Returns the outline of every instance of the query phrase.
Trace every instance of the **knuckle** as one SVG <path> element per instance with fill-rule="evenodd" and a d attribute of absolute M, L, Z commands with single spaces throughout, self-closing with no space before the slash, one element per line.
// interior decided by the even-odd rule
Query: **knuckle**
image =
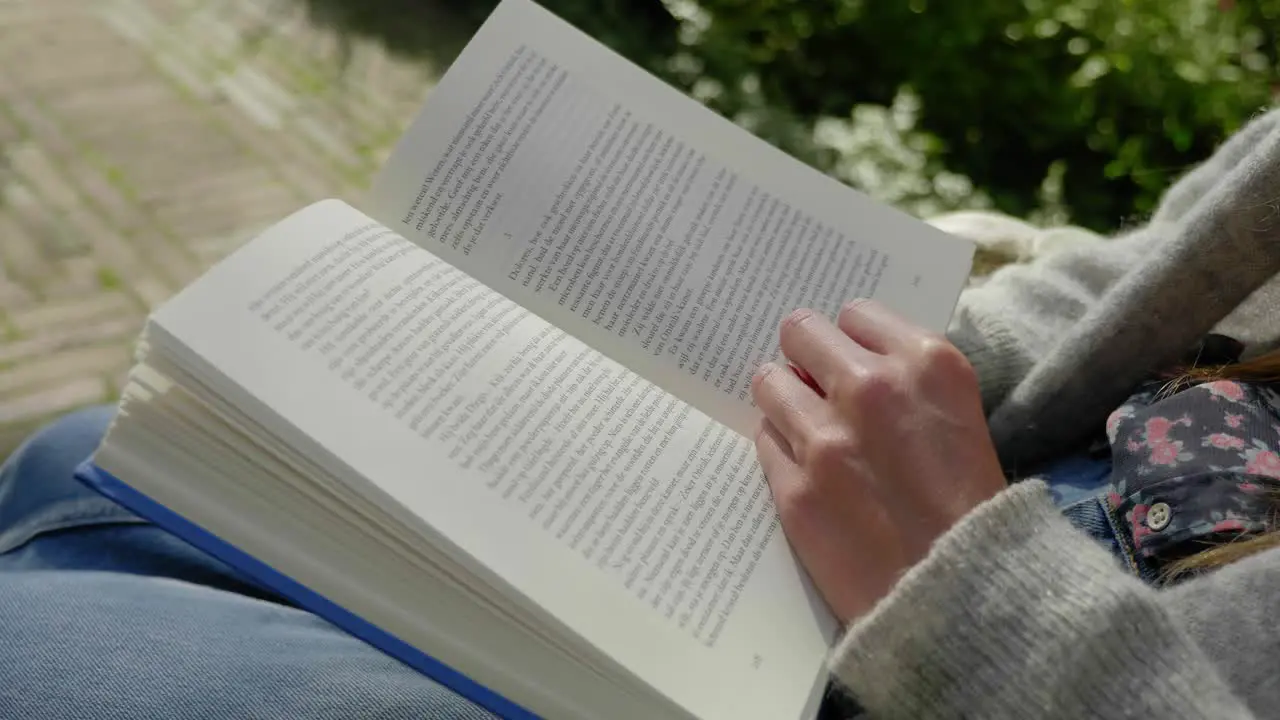
<path fill-rule="evenodd" d="M 824 503 L 823 494 L 815 483 L 809 482 L 800 482 L 782 491 L 774 491 L 773 496 L 774 502 L 780 517 L 785 522 L 802 523 L 808 518 L 814 517 Z"/>
<path fill-rule="evenodd" d="M 918 349 L 918 353 L 926 367 L 936 371 L 940 371 L 962 376 L 973 372 L 971 365 L 963 353 L 945 338 L 935 335 L 929 335 L 921 338 Z"/>
<path fill-rule="evenodd" d="M 838 429 L 829 429 L 819 433 L 808 442 L 806 448 L 806 463 L 815 470 L 827 469 L 842 464 L 856 449 L 851 436 L 842 430 Z"/>
<path fill-rule="evenodd" d="M 764 388 L 770 377 L 778 367 L 772 363 L 766 363 L 757 368 L 753 374 L 751 380 L 752 388 L 758 391 Z"/>
<path fill-rule="evenodd" d="M 756 423 L 755 434 L 754 432 L 753 441 L 756 447 L 760 448 L 766 444 L 769 440 L 768 424 L 763 418 Z"/>
<path fill-rule="evenodd" d="M 851 373 L 831 392 L 837 401 L 852 407 L 877 409 L 889 406 L 896 400 L 900 393 L 896 380 L 887 370 L 877 369 Z"/>

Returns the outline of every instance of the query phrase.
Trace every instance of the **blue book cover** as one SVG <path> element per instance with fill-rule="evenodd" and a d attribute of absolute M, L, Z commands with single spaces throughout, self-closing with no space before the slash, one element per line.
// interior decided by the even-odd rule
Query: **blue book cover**
<path fill-rule="evenodd" d="M 336 626 L 397 659 L 475 703 L 504 718 L 515 720 L 535 720 L 538 716 L 332 602 L 155 501 L 90 462 L 85 462 L 76 472 L 77 479 L 119 504 L 200 550 L 232 567 L 247 578 L 285 598 L 295 605 L 325 619 Z"/>

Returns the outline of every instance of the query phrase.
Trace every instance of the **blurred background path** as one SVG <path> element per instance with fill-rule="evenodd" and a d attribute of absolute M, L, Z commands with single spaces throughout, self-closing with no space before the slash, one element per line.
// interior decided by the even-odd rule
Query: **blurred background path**
<path fill-rule="evenodd" d="M 429 63 L 393 59 L 379 44 L 346 39 L 315 23 L 297 3 L 254 0 L 0 0 L 0 458 L 35 423 L 74 407 L 114 399 L 130 363 L 132 345 L 147 311 L 262 227 L 313 200 L 334 196 L 357 201 L 389 148 L 425 96 L 434 73 Z"/>

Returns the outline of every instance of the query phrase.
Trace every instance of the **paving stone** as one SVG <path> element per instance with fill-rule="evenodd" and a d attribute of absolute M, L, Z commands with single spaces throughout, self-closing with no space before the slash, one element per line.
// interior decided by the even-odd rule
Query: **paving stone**
<path fill-rule="evenodd" d="M 4 239 L 0 244 L 0 265 L 4 265 L 7 275 L 15 281 L 35 286 L 50 272 L 52 262 L 41 249 L 40 242 L 9 212 L 0 212 L 0 237 Z M 5 209 L 6 201 L 12 194 L 0 195 L 0 207 Z M 11 185 L 8 189 L 13 191 L 17 186 Z"/>
<path fill-rule="evenodd" d="M 151 113 L 140 115 L 137 108 L 163 108 L 172 104 L 174 92 L 172 88 L 152 77 L 133 74 L 120 77 L 88 78 L 75 78 L 80 81 L 75 86 L 60 93 L 48 93 L 47 105 L 54 111 L 70 117 L 81 117 L 92 125 L 100 125 L 104 113 L 132 121 L 133 126 L 153 124 L 155 120 Z"/>
<path fill-rule="evenodd" d="M 31 422 L 38 419 L 48 418 L 77 408 L 105 401 L 107 394 L 107 388 L 104 379 L 95 377 L 83 377 L 68 380 L 60 385 L 36 391 L 29 394 L 0 402 L 0 425 Z"/>
<path fill-rule="evenodd" d="M 148 257 L 149 265 L 157 269 L 160 275 L 175 283 L 185 284 L 198 275 L 203 268 L 195 259 L 192 253 L 181 244 L 188 238 L 174 238 L 150 228 L 145 235 L 134 236 L 134 241 Z"/>
<path fill-rule="evenodd" d="M 64 326 L 29 338 L 0 342 L 0 367 L 28 362 L 39 362 L 42 357 L 57 351 L 103 343 L 114 342 L 124 346 L 132 347 L 141 331 L 144 318 L 140 315 L 106 319 L 79 326 Z"/>
<path fill-rule="evenodd" d="M 6 277 L 0 277 L 0 308 L 6 308 L 10 312 L 24 309 L 32 306 L 36 301 L 35 297 L 29 290 L 16 280 Z"/>
<path fill-rule="evenodd" d="M 16 274 L 29 278 L 36 278 L 43 268 L 47 268 L 52 260 L 74 242 L 52 208 L 20 181 L 12 179 L 0 191 L 0 205 L 13 224 L 5 242 L 0 249 L 14 265 L 10 267 Z"/>
<path fill-rule="evenodd" d="M 174 203 L 180 203 L 193 196 L 219 196 L 247 187 L 280 187 L 279 179 L 268 169 L 257 163 L 243 165 L 227 172 L 212 174 L 189 174 L 181 180 L 164 185 L 156 185 L 138 189 L 138 199 L 145 204 L 162 206 Z"/>
<path fill-rule="evenodd" d="M 154 309 L 171 297 L 174 291 L 173 286 L 154 276 L 131 279 L 130 289 L 146 304 L 148 310 Z"/>
<path fill-rule="evenodd" d="M 16 79 L 31 90 L 52 97 L 68 91 L 91 86 L 105 79 L 121 77 L 132 66 L 140 72 L 136 57 L 122 56 L 120 63 L 102 63 L 102 57 L 116 54 L 111 46 L 118 46 L 116 39 L 101 32 L 99 21 L 88 13 L 76 19 L 30 27 L 18 37 L 6 37 L 0 58 L 12 63 L 34 53 L 42 54 L 42 63 L 23 63 L 21 74 L 15 74 Z"/>
<path fill-rule="evenodd" d="M 138 310 L 135 303 L 120 290 L 104 290 L 84 297 L 58 303 L 50 303 L 22 312 L 10 313 L 8 317 L 10 325 L 23 335 L 45 332 L 68 326 L 79 326 L 100 320 L 136 314 Z"/>
<path fill-rule="evenodd" d="M 73 0 L 41 0 L 30 2 L 10 2 L 0 3 L 0 27 L 4 29 L 0 36 L 7 36 L 19 37 L 33 25 L 51 22 L 66 22 L 76 20 L 84 16 L 84 3 Z"/>
<path fill-rule="evenodd" d="M 54 207 L 65 207 L 79 203 L 76 190 L 68 181 L 65 175 L 52 163 L 44 150 L 34 145 L 24 144 L 7 153 L 9 168 L 22 179 L 30 190 Z"/>
<path fill-rule="evenodd" d="M 12 116 L 13 111 L 4 103 L 0 102 L 0 151 L 7 147 L 11 147 L 23 141 L 26 132 Z M 0 160 L 0 179 L 6 170 L 4 161 Z"/>
<path fill-rule="evenodd" d="M 176 22 L 189 13 L 192 7 L 198 7 L 199 0 L 142 0 L 141 5 L 161 20 L 168 22 Z"/>
<path fill-rule="evenodd" d="M 345 141 L 318 118 L 305 116 L 295 119 L 294 124 L 304 137 L 313 143 L 323 152 L 340 163 L 343 167 L 365 169 L 370 175 L 374 170 L 361 167 L 368 164 L 354 150 L 349 143 Z"/>
<path fill-rule="evenodd" d="M 136 247 L 131 244 L 108 223 L 87 203 L 81 201 L 62 209 L 62 217 L 66 227 L 78 235 L 79 239 L 77 245 L 86 248 L 86 255 L 91 255 L 107 265 L 122 268 L 127 268 L 144 265 L 146 261 Z"/>
<path fill-rule="evenodd" d="M 95 111 L 91 117 L 77 116 L 72 119 L 69 129 L 74 131 L 80 143 L 94 148 L 109 147 L 122 143 L 161 134 L 167 129 L 176 128 L 179 134 L 185 129 L 188 146 L 192 141 L 191 126 L 199 125 L 204 114 L 186 103 L 172 84 L 161 78 L 153 78 L 153 83 L 162 86 L 167 99 L 158 102 L 142 111 L 118 106 L 107 106 Z M 132 156 L 130 162 L 147 160 L 158 153 L 145 150 Z M 217 136 L 201 135 L 201 144 L 210 139 L 216 140 Z"/>
<path fill-rule="evenodd" d="M 52 302 L 57 302 L 63 298 L 78 298 L 98 295 L 103 289 L 104 271 L 111 280 L 108 284 L 114 285 L 123 281 L 109 266 L 105 266 L 92 256 L 81 256 L 61 259 L 58 263 L 63 282 L 59 286 L 63 292 L 55 296 L 51 291 L 47 299 Z"/>
<path fill-rule="evenodd" d="M 105 222 L 125 235 L 132 235 L 139 227 L 147 224 L 147 218 L 138 211 L 137 204 L 126 195 L 123 174 L 118 171 L 113 164 L 107 163 L 81 161 L 78 165 L 78 170 L 74 179 L 85 201 L 93 207 L 103 217 Z M 111 177 L 107 174 L 113 172 L 117 176 Z"/>
<path fill-rule="evenodd" d="M 279 219 L 283 219 L 283 214 L 280 218 L 262 222 L 259 226 L 246 228 L 244 232 L 225 236 L 207 238 L 194 242 L 192 246 L 194 251 L 201 260 L 211 265 L 221 260 L 270 227 Z"/>
<path fill-rule="evenodd" d="M 224 129 L 257 153 L 264 155 L 273 168 L 289 182 L 303 189 L 313 196 L 323 196 L 324 179 L 331 175 L 339 184 L 343 177 L 342 172 L 327 168 L 315 161 L 313 147 L 293 132 L 270 132 L 277 124 L 277 109 L 262 105 L 253 95 L 224 77 L 229 70 L 215 68 L 221 62 L 200 53 L 201 45 L 207 44 L 210 32 L 191 33 L 188 42 L 173 45 L 157 46 L 152 36 L 156 34 L 153 30 L 136 33 L 156 56 L 168 58 L 167 66 L 184 65 L 185 84 L 212 84 L 215 89 L 230 90 L 231 95 L 226 103 L 211 103 L 205 107 L 217 119 L 225 123 Z M 281 155 L 289 157 L 289 161 L 277 163 L 276 158 Z M 148 25 L 153 21 L 136 19 L 140 25 Z M 208 22 L 199 29 L 208 30 Z M 214 52 L 226 54 L 225 48 Z M 336 183 L 330 181 L 328 188 Z"/>
<path fill-rule="evenodd" d="M 245 122 L 234 123 L 228 122 L 224 129 L 251 150 L 262 164 L 270 168 L 274 174 L 308 198 L 319 199 L 336 195 L 343 196 L 353 187 L 337 170 L 324 164 L 313 150 L 294 136 L 267 133 L 257 126 Z M 229 121 L 236 116 L 234 110 L 229 110 L 224 106 L 210 106 L 210 112 Z"/>
<path fill-rule="evenodd" d="M 244 225 L 255 224 L 265 218 L 281 217 L 303 206 L 290 189 L 278 183 L 269 183 L 227 188 L 218 192 L 174 198 L 157 208 L 156 215 L 182 237 L 192 239 L 229 233 Z"/>
<path fill-rule="evenodd" d="M 43 357 L 39 363 L 28 363 L 0 373 L 0 404 L 6 399 L 28 394 L 33 390 L 55 386 L 69 377 L 104 377 L 117 372 L 131 360 L 131 354 L 126 347 L 114 344 L 57 353 Z"/>
<path fill-rule="evenodd" d="M 209 77 L 197 66 L 192 65 L 181 58 L 168 54 L 157 54 L 152 59 L 165 76 L 193 98 L 205 102 L 213 101 L 219 94 L 214 78 Z"/>
<path fill-rule="evenodd" d="M 120 133 L 108 143 L 98 143 L 97 148 L 104 160 L 121 170 L 121 181 L 135 192 L 144 193 L 150 188 L 184 181 L 193 177 L 209 176 L 234 171 L 253 161 L 238 144 L 220 134 L 215 126 L 202 117 L 192 116 L 184 122 L 158 128 L 132 129 Z M 197 143 L 193 138 L 202 138 Z"/>
<path fill-rule="evenodd" d="M 104 173 L 109 168 L 102 168 L 101 159 L 96 156 L 85 156 L 54 118 L 29 97 L 16 94 L 5 96 L 9 109 L 22 127 L 23 135 L 55 156 L 64 172 L 74 167 L 69 179 L 78 189 L 84 199 L 101 211 L 119 230 L 127 233 L 137 219 L 136 211 L 122 193 Z M 102 123 L 92 123 L 92 127 L 100 127 Z"/>
<path fill-rule="evenodd" d="M 417 110 L 432 71 L 420 63 L 392 56 L 369 39 L 342 38 L 330 28 L 312 25 L 298 0 L 0 0 L 0 457 L 39 421 L 87 403 L 99 402 L 122 385 L 145 313 L 274 221 L 314 200 L 335 196 L 358 202 L 367 190 L 376 162 Z"/>
<path fill-rule="evenodd" d="M 96 43 L 78 44 L 72 41 L 60 49 L 63 55 L 53 61 L 45 62 L 23 71 L 19 76 L 21 84 L 44 100 L 79 103 L 79 96 L 85 94 L 92 95 L 96 90 L 146 78 L 145 56 L 120 54 L 113 46 L 118 46 L 117 39 L 109 38 L 110 42 L 107 46 Z M 52 51 L 51 45 L 56 46 L 55 40 L 67 40 L 57 34 L 67 29 L 51 28 L 49 34 L 37 37 L 43 48 L 34 52 Z M 118 58 L 119 62 L 103 63 L 94 57 L 108 56 Z M 93 29 L 100 32 L 99 23 L 93 22 Z M 32 50 L 28 49 L 22 54 L 30 54 Z M 17 48 L 9 47 L 10 54 Z"/>
<path fill-rule="evenodd" d="M 248 117 L 261 126 L 270 130 L 281 130 L 285 123 L 285 118 L 294 108 L 293 98 L 284 93 L 260 72 L 251 67 L 241 66 L 231 73 L 222 76 L 216 82 L 216 86 Z"/>

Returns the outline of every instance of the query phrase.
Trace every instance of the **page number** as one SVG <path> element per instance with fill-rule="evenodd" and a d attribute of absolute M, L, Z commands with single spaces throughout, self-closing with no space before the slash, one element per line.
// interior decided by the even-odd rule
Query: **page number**
<path fill-rule="evenodd" d="M 759 654 L 753 654 L 751 661 L 751 666 L 754 671 L 760 669 L 763 664 L 764 658 Z"/>
<path fill-rule="evenodd" d="M 911 287 L 919 287 L 922 277 L 921 275 L 915 275 L 912 280 Z"/>

